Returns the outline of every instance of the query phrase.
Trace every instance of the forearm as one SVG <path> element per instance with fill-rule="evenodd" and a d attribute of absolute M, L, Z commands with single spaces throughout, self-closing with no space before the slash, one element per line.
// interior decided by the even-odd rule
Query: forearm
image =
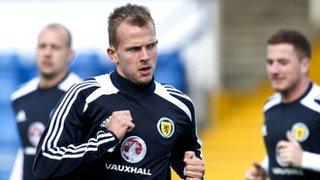
<path fill-rule="evenodd" d="M 302 157 L 301 168 L 308 169 L 315 171 L 320 172 L 320 154 L 313 153 L 304 151 L 302 155 Z"/>
<path fill-rule="evenodd" d="M 33 170 L 35 175 L 40 178 L 47 178 L 64 176 L 69 174 L 77 168 L 81 168 L 83 164 L 100 158 L 104 156 L 105 154 L 113 152 L 114 149 L 118 142 L 118 140 L 113 133 L 109 132 L 103 132 L 99 131 L 96 137 L 90 138 L 87 142 L 80 144 L 70 144 L 66 146 L 57 146 L 41 149 L 43 148 L 39 148 L 37 154 L 35 161 Z"/>

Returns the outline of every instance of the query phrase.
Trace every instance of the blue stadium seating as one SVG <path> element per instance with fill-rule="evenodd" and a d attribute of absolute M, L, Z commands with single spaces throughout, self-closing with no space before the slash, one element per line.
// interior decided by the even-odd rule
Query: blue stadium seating
<path fill-rule="evenodd" d="M 173 86 L 183 92 L 187 93 L 188 90 L 185 75 L 185 68 L 181 56 L 178 51 L 174 52 L 164 54 L 160 54 L 158 55 L 158 59 L 157 68 L 155 74 L 155 80 L 159 82 L 168 84 Z"/>
<path fill-rule="evenodd" d="M 18 65 L 16 73 L 18 79 L 18 83 L 21 84 L 25 82 L 26 82 L 31 79 L 37 75 L 37 70 L 35 61 L 35 57 L 26 55 L 22 55 L 21 57 L 20 55 L 18 62 L 19 62 Z"/>
<path fill-rule="evenodd" d="M 19 142 L 17 137 L 16 128 L 10 106 L 10 98 L 9 100 L 10 95 L 18 85 L 18 78 L 16 73 L 18 66 L 18 61 L 19 57 L 15 54 L 0 54 L 0 84 L 3 86 L 0 89 L 0 112 L 1 116 L 0 125 L 1 129 L 0 134 L 0 179 L 7 179 L 10 171 Z"/>
<path fill-rule="evenodd" d="M 0 112 L 1 116 L 0 125 L 1 128 L 0 133 L 0 180 L 8 179 L 14 160 L 17 149 L 19 145 L 19 141 L 14 116 L 11 107 L 9 98 L 12 92 L 22 83 L 26 82 L 37 74 L 36 64 L 34 58 L 27 55 L 13 53 L 7 54 L 0 54 L 0 83 L 4 88 L 0 88 Z M 185 79 L 185 70 L 182 59 L 178 51 L 173 53 L 159 54 L 157 68 L 155 75 L 155 79 L 159 82 L 172 85 L 185 92 L 187 91 L 187 85 Z M 114 70 L 114 64 L 105 56 L 95 52 L 84 52 L 79 54 L 78 54 L 71 64 L 71 70 L 78 74 L 85 79 L 94 76 L 110 72 Z"/>
<path fill-rule="evenodd" d="M 76 56 L 76 57 L 71 64 L 71 70 L 76 73 L 81 77 L 85 79 L 102 74 L 108 73 L 114 70 L 114 66 L 111 61 L 107 59 L 108 58 L 102 56 L 97 53 L 81 53 Z"/>

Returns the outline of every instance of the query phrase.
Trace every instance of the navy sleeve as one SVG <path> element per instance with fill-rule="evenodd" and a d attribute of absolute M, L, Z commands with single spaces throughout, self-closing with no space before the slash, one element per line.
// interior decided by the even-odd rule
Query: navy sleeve
<path fill-rule="evenodd" d="M 83 90 L 96 87 L 98 85 L 93 81 L 87 81 L 73 86 L 66 94 L 57 107 L 52 115 L 49 125 L 43 135 L 39 144 L 33 168 L 33 172 L 36 177 L 43 179 L 59 177 L 65 177 L 69 175 L 74 171 L 87 163 L 100 158 L 113 151 L 119 141 L 113 133 L 109 131 L 104 127 L 94 126 L 89 122 L 95 122 L 86 117 L 86 110 L 88 106 L 86 103 L 86 98 L 87 96 L 82 93 Z"/>
<path fill-rule="evenodd" d="M 180 99 L 187 105 L 191 112 L 192 116 L 191 122 L 188 118 L 186 121 L 188 121 L 187 126 L 185 129 L 184 133 L 179 137 L 173 146 L 171 153 L 171 155 L 170 162 L 171 166 L 182 179 L 186 178 L 185 177 L 183 173 L 184 171 L 185 164 L 183 161 L 185 151 L 194 151 L 196 156 L 201 159 L 201 142 L 197 134 L 195 118 L 194 113 L 194 108 L 192 102 L 186 100 Z"/>

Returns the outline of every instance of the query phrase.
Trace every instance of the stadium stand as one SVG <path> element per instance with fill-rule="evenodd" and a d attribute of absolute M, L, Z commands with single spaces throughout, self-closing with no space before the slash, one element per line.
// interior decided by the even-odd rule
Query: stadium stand
<path fill-rule="evenodd" d="M 111 61 L 110 61 L 103 56 L 98 53 L 94 52 L 90 52 L 88 53 L 80 53 L 76 56 L 71 65 L 71 70 L 77 74 L 84 79 L 90 78 L 91 76 L 95 76 L 101 74 L 108 73 L 114 70 L 114 66 Z"/>
<path fill-rule="evenodd" d="M 155 74 L 155 79 L 159 82 L 166 83 L 173 86 L 183 92 L 187 93 L 188 89 L 187 88 L 187 84 L 185 76 L 185 68 L 183 62 L 183 60 L 180 55 L 178 50 L 174 52 L 164 54 L 160 54 L 158 57 L 157 68 Z"/>
<path fill-rule="evenodd" d="M 10 96 L 13 91 L 18 88 L 19 85 L 27 81 L 36 75 L 37 72 L 34 57 L 30 56 L 13 53 L 8 54 L 0 54 L 0 82 L 3 88 L 0 88 L 0 111 L 1 115 L 0 126 L 1 127 L 0 134 L 0 180 L 5 180 L 9 177 L 17 149 L 19 145 L 19 139 L 17 133 L 15 121 L 10 102 Z M 167 54 L 159 54 L 156 76 L 156 81 L 172 85 L 183 91 L 187 89 L 187 85 L 185 81 L 185 71 L 182 59 L 178 52 Z M 95 52 L 80 52 L 75 58 L 71 65 L 71 70 L 75 72 L 83 78 L 88 78 L 97 75 L 110 72 L 114 69 L 114 65 L 105 56 Z"/>
<path fill-rule="evenodd" d="M 9 97 L 12 91 L 14 91 L 18 84 L 18 75 L 12 72 L 17 72 L 18 68 L 18 56 L 14 54 L 0 54 L 0 82 L 2 86 L 0 89 L 0 114 L 1 112 L 0 126 L 1 127 L 0 134 L 0 179 L 6 179 L 9 174 L 9 170 L 10 170 L 13 163 L 12 160 L 14 158 L 15 152 L 18 146 L 18 138 L 16 134 L 14 121 L 13 120 L 13 114 L 11 110 Z"/>

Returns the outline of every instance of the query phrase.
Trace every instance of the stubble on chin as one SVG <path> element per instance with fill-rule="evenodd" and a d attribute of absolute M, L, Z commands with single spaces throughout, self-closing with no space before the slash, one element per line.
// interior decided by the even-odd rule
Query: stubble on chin
<path fill-rule="evenodd" d="M 48 80 L 52 79 L 57 75 L 54 73 L 52 73 L 40 72 L 41 77 L 45 79 L 49 79 Z"/>

